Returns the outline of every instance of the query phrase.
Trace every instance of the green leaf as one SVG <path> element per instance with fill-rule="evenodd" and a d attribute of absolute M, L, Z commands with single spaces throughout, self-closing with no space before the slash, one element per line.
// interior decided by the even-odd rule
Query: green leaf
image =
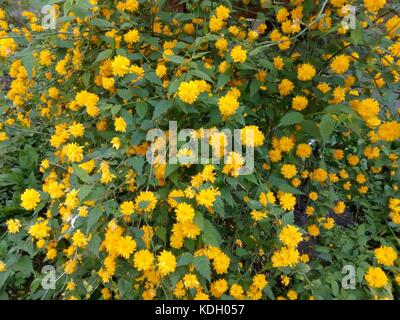
<path fill-rule="evenodd" d="M 295 111 L 290 111 L 287 113 L 282 117 L 278 126 L 287 126 L 295 124 L 300 123 L 304 120 L 304 116 L 299 112 Z"/>
<path fill-rule="evenodd" d="M 85 185 L 84 185 L 80 187 L 79 190 L 78 196 L 81 201 L 85 200 L 88 195 L 90 194 L 93 189 L 93 186 Z"/>
<path fill-rule="evenodd" d="M 19 162 L 20 166 L 24 169 L 29 169 L 31 170 L 35 169 L 38 164 L 38 155 L 36 151 L 32 146 L 28 145 L 26 145 L 24 149 L 20 152 L 19 157 Z"/>
<path fill-rule="evenodd" d="M 326 143 L 330 137 L 334 130 L 336 123 L 332 116 L 327 114 L 323 116 L 319 127 L 322 139 L 323 142 Z"/>
<path fill-rule="evenodd" d="M 87 220 L 87 229 L 86 233 L 90 233 L 89 232 L 92 228 L 99 220 L 100 218 L 103 214 L 103 212 L 100 206 L 96 206 L 90 211 Z"/>
<path fill-rule="evenodd" d="M 193 255 L 191 253 L 187 252 L 184 252 L 178 259 L 177 266 L 185 266 L 191 264 L 193 260 Z"/>
<path fill-rule="evenodd" d="M 318 139 L 321 137 L 319 129 L 316 125 L 314 121 L 310 120 L 305 120 L 301 122 L 301 125 L 305 132 L 314 137 Z"/>
<path fill-rule="evenodd" d="M 190 71 L 191 74 L 197 77 L 213 83 L 214 82 L 209 75 L 202 71 L 197 69 L 194 69 Z"/>
<path fill-rule="evenodd" d="M 101 241 L 101 239 L 99 235 L 95 234 L 90 241 L 88 245 L 88 250 L 94 255 L 98 257 L 99 255 L 99 248 Z"/>
<path fill-rule="evenodd" d="M 85 170 L 81 168 L 75 163 L 73 163 L 72 166 L 74 170 L 74 172 L 79 178 L 79 179 L 88 184 L 90 184 L 94 182 L 94 179 L 90 176 L 89 175 Z"/>
<path fill-rule="evenodd" d="M 294 225 L 294 216 L 293 212 L 287 212 L 289 213 L 285 213 L 282 218 L 282 224 L 283 226 L 288 225 Z"/>
<path fill-rule="evenodd" d="M 223 87 L 228 83 L 230 79 L 230 75 L 226 74 L 222 74 L 218 76 L 218 78 L 216 88 L 219 89 Z"/>
<path fill-rule="evenodd" d="M 169 55 L 166 55 L 167 59 L 171 62 L 177 64 L 183 64 L 185 60 L 183 57 L 174 55 L 173 56 Z"/>
<path fill-rule="evenodd" d="M 155 105 L 153 115 L 153 120 L 159 117 L 167 111 L 172 107 L 172 101 L 170 100 L 164 100 L 160 101 Z"/>
<path fill-rule="evenodd" d="M 204 256 L 197 256 L 193 258 L 193 263 L 196 269 L 200 274 L 201 275 L 209 281 L 211 281 L 211 271 L 210 262 L 208 258 Z"/>
<path fill-rule="evenodd" d="M 119 95 L 122 99 L 126 100 L 130 100 L 133 96 L 133 94 L 132 90 L 128 89 L 118 89 L 117 91 L 118 97 Z"/>
<path fill-rule="evenodd" d="M 204 219 L 204 226 L 202 238 L 205 244 L 211 245 L 213 246 L 220 247 L 221 241 L 222 243 L 221 237 L 218 231 L 211 221 Z"/>
<path fill-rule="evenodd" d="M 160 86 L 162 85 L 162 81 L 161 80 L 155 73 L 156 72 L 149 72 L 145 74 L 145 79 L 149 80 L 152 83 Z"/>
<path fill-rule="evenodd" d="M 29 79 L 32 79 L 32 73 L 34 62 L 34 60 L 33 51 L 28 51 L 27 53 L 22 56 L 22 61 L 23 65 L 27 72 Z"/>
<path fill-rule="evenodd" d="M 15 271 L 18 271 L 22 273 L 24 277 L 24 278 L 28 278 L 31 274 L 34 274 L 34 268 L 33 270 L 32 260 L 27 256 L 22 256 L 18 262 L 13 267 Z"/>
<path fill-rule="evenodd" d="M 95 63 L 98 62 L 105 60 L 113 55 L 113 50 L 111 49 L 107 49 L 107 50 L 100 52 L 97 57 L 95 61 Z"/>
<path fill-rule="evenodd" d="M 136 157 L 129 158 L 127 161 L 128 165 L 130 165 L 135 171 L 138 175 L 141 175 L 142 173 L 143 168 L 145 161 L 146 160 L 142 157 L 140 157 L 134 156 Z"/>
<path fill-rule="evenodd" d="M 113 24 L 110 22 L 104 19 L 95 18 L 90 20 L 90 24 L 93 26 L 100 27 L 98 28 L 104 29 L 113 27 Z"/>
<path fill-rule="evenodd" d="M 358 28 L 351 31 L 351 37 L 353 44 L 357 45 L 365 42 L 364 39 L 363 30 L 360 28 Z"/>
<path fill-rule="evenodd" d="M 146 102 L 142 101 L 137 103 L 135 108 L 136 112 L 141 119 L 143 119 L 145 116 L 147 112 L 148 108 L 148 104 Z"/>

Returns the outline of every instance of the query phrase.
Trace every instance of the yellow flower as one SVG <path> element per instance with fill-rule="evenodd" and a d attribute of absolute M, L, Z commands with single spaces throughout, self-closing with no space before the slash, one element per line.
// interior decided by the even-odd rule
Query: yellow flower
<path fill-rule="evenodd" d="M 124 201 L 120 206 L 120 210 L 123 215 L 128 216 L 132 214 L 133 214 L 134 210 L 134 205 L 133 201 Z"/>
<path fill-rule="evenodd" d="M 25 209 L 26 210 L 31 210 L 35 209 L 40 202 L 40 196 L 39 192 L 33 189 L 26 189 L 22 195 L 21 196 L 21 207 Z"/>
<path fill-rule="evenodd" d="M 118 132 L 126 132 L 127 125 L 126 122 L 123 117 L 116 117 L 114 123 L 115 131 Z"/>
<path fill-rule="evenodd" d="M 244 299 L 244 292 L 243 287 L 237 284 L 233 284 L 231 287 L 230 292 L 229 292 L 231 296 L 238 300 L 240 300 Z"/>
<path fill-rule="evenodd" d="M 388 279 L 385 273 L 381 268 L 377 267 L 369 267 L 368 271 L 367 272 L 364 277 L 370 287 L 377 288 L 381 288 L 385 286 L 388 282 Z"/>
<path fill-rule="evenodd" d="M 330 67 L 334 73 L 335 72 L 337 74 L 341 74 L 345 73 L 348 69 L 350 64 L 350 60 L 348 56 L 346 55 L 337 55 L 332 61 Z"/>
<path fill-rule="evenodd" d="M 306 97 L 302 96 L 294 96 L 292 100 L 292 107 L 294 110 L 301 111 L 305 109 L 308 105 L 308 101 Z"/>
<path fill-rule="evenodd" d="M 283 176 L 287 179 L 291 179 L 292 178 L 297 174 L 297 170 L 295 165 L 289 164 L 285 164 L 281 166 L 281 170 L 280 171 Z"/>
<path fill-rule="evenodd" d="M 228 284 L 226 280 L 224 279 L 218 279 L 220 280 L 213 281 L 210 286 L 210 290 L 212 295 L 216 298 L 220 298 L 228 289 Z"/>
<path fill-rule="evenodd" d="M 292 225 L 286 225 L 279 234 L 279 238 L 282 243 L 288 247 L 296 247 L 302 240 L 302 235 L 297 227 Z"/>
<path fill-rule="evenodd" d="M 218 99 L 218 106 L 222 116 L 225 118 L 235 114 L 237 109 L 239 108 L 239 103 L 236 96 L 229 93 L 224 96 Z"/>
<path fill-rule="evenodd" d="M 102 80 L 102 85 L 104 89 L 111 91 L 114 89 L 115 83 L 115 79 L 111 77 L 103 77 Z"/>
<path fill-rule="evenodd" d="M 183 282 L 186 289 L 195 289 L 199 287 L 200 285 L 199 281 L 198 280 L 196 275 L 194 274 L 186 274 L 183 278 Z"/>
<path fill-rule="evenodd" d="M 258 289 L 258 290 L 262 290 L 267 286 L 268 282 L 265 275 L 263 274 L 256 274 L 255 276 L 254 274 L 252 281 L 252 285 Z"/>
<path fill-rule="evenodd" d="M 178 95 L 180 99 L 184 102 L 189 104 L 193 104 L 197 99 L 200 93 L 201 93 L 197 82 L 192 80 L 193 81 L 185 82 L 181 82 L 178 89 Z"/>
<path fill-rule="evenodd" d="M 234 177 L 235 177 L 239 176 L 240 170 L 243 166 L 245 162 L 243 158 L 239 153 L 232 151 L 231 151 L 226 158 L 225 164 L 222 171 L 224 174 L 228 174 Z"/>
<path fill-rule="evenodd" d="M 118 241 L 116 248 L 118 255 L 126 259 L 129 259 L 130 255 L 133 253 L 136 248 L 136 243 L 134 239 L 130 236 L 125 236 L 127 237 L 121 237 Z"/>
<path fill-rule="evenodd" d="M 167 72 L 167 67 L 165 65 L 161 64 L 159 64 L 156 68 L 155 72 L 158 77 L 161 78 L 165 76 Z"/>
<path fill-rule="evenodd" d="M 89 240 L 80 230 L 78 230 L 73 234 L 72 239 L 74 246 L 81 248 L 85 248 L 88 244 Z"/>
<path fill-rule="evenodd" d="M 202 189 L 196 196 L 196 200 L 197 204 L 202 205 L 208 208 L 212 208 L 213 205 L 216 199 L 216 197 L 220 195 L 220 191 L 216 190 L 218 189 L 211 188 L 207 188 L 209 189 Z"/>
<path fill-rule="evenodd" d="M 215 43 L 216 48 L 220 51 L 226 51 L 228 47 L 228 41 L 224 38 L 218 38 Z"/>
<path fill-rule="evenodd" d="M 393 142 L 399 139 L 400 139 L 400 123 L 395 121 L 390 121 L 392 122 L 387 122 L 379 126 L 378 133 L 380 139 L 384 141 L 391 142 Z"/>
<path fill-rule="evenodd" d="M 69 129 L 70 134 L 76 138 L 83 137 L 83 136 L 85 132 L 85 126 L 80 123 L 75 122 L 69 127 L 68 131 Z"/>
<path fill-rule="evenodd" d="M 44 222 L 38 222 L 33 225 L 29 228 L 28 233 L 37 240 L 40 240 L 45 238 L 48 236 L 51 229 L 50 228 L 48 225 L 48 221 L 46 220 L 42 221 Z"/>
<path fill-rule="evenodd" d="M 287 296 L 289 299 L 290 300 L 297 300 L 298 296 L 297 292 L 293 290 L 289 290 L 287 294 Z"/>
<path fill-rule="evenodd" d="M 386 0 L 364 0 L 364 6 L 367 10 L 368 11 L 372 13 L 375 13 L 381 9 L 386 5 Z"/>
<path fill-rule="evenodd" d="M 195 213 L 195 212 L 192 206 L 189 204 L 182 202 L 183 203 L 179 203 L 175 211 L 176 215 L 176 218 L 178 222 L 184 222 L 189 221 L 189 222 L 193 221 L 193 220 Z"/>
<path fill-rule="evenodd" d="M 243 128 L 242 127 L 241 134 L 242 144 L 246 146 L 257 147 L 259 147 L 263 145 L 264 141 L 265 138 L 263 133 L 259 130 L 259 127 L 254 125 L 250 125 Z M 246 140 L 248 139 L 249 141 Z"/>
<path fill-rule="evenodd" d="M 230 12 L 229 8 L 226 7 L 222 5 L 219 5 L 216 9 L 215 13 L 216 13 L 217 18 L 222 19 L 220 20 L 225 20 L 229 18 L 229 14 Z"/>
<path fill-rule="evenodd" d="M 298 79 L 302 81 L 306 81 L 311 80 L 316 74 L 316 72 L 315 67 L 309 64 L 303 64 L 299 66 L 297 71 L 298 77 Z"/>
<path fill-rule="evenodd" d="M 230 263 L 230 258 L 224 253 L 220 251 L 214 256 L 213 263 L 213 267 L 216 273 L 220 275 L 221 274 L 227 273 Z"/>
<path fill-rule="evenodd" d="M 157 267 L 159 272 L 161 276 L 165 276 L 172 272 L 174 272 L 176 267 L 176 258 L 171 252 L 164 250 L 158 255 Z"/>
<path fill-rule="evenodd" d="M 310 176 L 311 180 L 316 181 L 322 183 L 323 183 L 327 180 L 328 176 L 327 171 L 321 168 L 316 168 L 318 169 L 313 170 Z"/>
<path fill-rule="evenodd" d="M 386 266 L 393 266 L 398 256 L 396 250 L 391 247 L 385 246 L 381 246 L 381 247 L 374 250 L 374 252 L 375 256 L 378 261 L 378 263 L 383 265 Z"/>
<path fill-rule="evenodd" d="M 135 206 L 139 212 L 143 212 L 147 213 L 152 211 L 156 207 L 157 201 L 157 199 L 153 192 L 147 191 L 143 191 L 136 197 L 135 202 Z"/>
<path fill-rule="evenodd" d="M 216 32 L 220 31 L 223 27 L 224 25 L 224 21 L 215 16 L 212 16 L 210 19 L 209 23 L 210 31 L 212 32 Z"/>
<path fill-rule="evenodd" d="M 289 80 L 287 79 L 283 79 L 278 86 L 278 89 L 281 96 L 285 96 L 289 95 L 294 88 L 294 84 Z"/>
<path fill-rule="evenodd" d="M 271 259 L 272 265 L 272 266 L 276 268 L 285 267 L 293 267 L 297 265 L 299 261 L 300 257 L 300 254 L 298 250 L 292 247 L 283 247 L 279 250 L 274 252 L 274 253 Z"/>
<path fill-rule="evenodd" d="M 6 222 L 7 228 L 9 233 L 12 234 L 18 233 L 21 227 L 21 223 L 20 220 L 16 219 L 8 219 Z"/>
<path fill-rule="evenodd" d="M 267 213 L 264 211 L 252 210 L 250 213 L 251 216 L 253 220 L 257 222 L 262 220 L 263 219 L 267 216 Z"/>
<path fill-rule="evenodd" d="M 312 149 L 308 144 L 302 143 L 304 144 L 299 144 L 296 149 L 296 155 L 301 158 L 304 159 L 308 158 L 311 154 L 312 153 Z"/>
<path fill-rule="evenodd" d="M 63 154 L 67 157 L 70 162 L 81 162 L 83 159 L 84 158 L 83 153 L 83 146 L 80 146 L 76 143 L 70 143 L 63 146 L 62 150 L 62 154 Z"/>
<path fill-rule="evenodd" d="M 125 42 L 129 44 L 133 44 L 139 42 L 140 38 L 140 35 L 138 30 L 137 29 L 133 29 L 124 34 L 124 38 Z"/>
<path fill-rule="evenodd" d="M 313 224 L 307 227 L 307 230 L 310 235 L 314 237 L 317 237 L 320 233 L 320 231 L 317 225 Z"/>
<path fill-rule="evenodd" d="M 0 130 L 0 142 L 2 142 L 8 140 L 8 137 L 6 132 L 1 132 Z"/>
<path fill-rule="evenodd" d="M 288 193 L 284 193 L 279 197 L 280 207 L 283 209 L 287 211 L 289 211 L 293 210 L 296 204 L 296 199 L 292 194 Z"/>
<path fill-rule="evenodd" d="M 153 255 L 150 251 L 146 249 L 144 249 L 137 251 L 134 255 L 134 267 L 140 271 L 146 271 L 151 269 L 153 265 L 154 260 L 154 256 Z"/>
<path fill-rule="evenodd" d="M 284 63 L 283 59 L 279 56 L 275 57 L 274 56 L 273 63 L 273 64 L 275 68 L 275 69 L 280 70 L 282 70 L 284 67 Z"/>
<path fill-rule="evenodd" d="M 344 213 L 346 207 L 344 202 L 342 201 L 338 201 L 334 207 L 333 210 L 336 214 L 340 214 L 339 215 Z"/>
<path fill-rule="evenodd" d="M 247 51 L 243 49 L 241 45 L 237 45 L 232 49 L 231 54 L 231 56 L 234 62 L 237 63 L 243 63 L 246 61 L 247 57 Z"/>
<path fill-rule="evenodd" d="M 7 270 L 7 266 L 1 259 L 0 261 L 0 272 L 4 272 Z"/>
<path fill-rule="evenodd" d="M 360 161 L 357 155 L 349 155 L 347 158 L 347 162 L 352 166 L 356 166 L 359 162 Z"/>
<path fill-rule="evenodd" d="M 123 77 L 124 76 L 130 71 L 130 67 L 131 63 L 129 59 L 123 56 L 117 55 L 119 56 L 114 57 L 114 59 L 112 62 L 112 74 L 115 76 Z"/>
<path fill-rule="evenodd" d="M 76 96 L 75 100 L 77 105 L 83 107 L 81 106 L 85 106 L 88 114 L 89 115 L 93 117 L 97 115 L 100 111 L 97 105 L 99 98 L 96 94 L 90 93 L 86 91 L 80 91 Z"/>
<path fill-rule="evenodd" d="M 309 194 L 309 198 L 314 201 L 316 201 L 318 198 L 318 194 L 315 192 L 310 192 Z"/>

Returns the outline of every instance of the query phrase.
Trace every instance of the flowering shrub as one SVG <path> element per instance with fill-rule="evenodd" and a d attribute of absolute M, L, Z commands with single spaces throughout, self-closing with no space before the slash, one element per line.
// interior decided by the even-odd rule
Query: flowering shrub
<path fill-rule="evenodd" d="M 117 299 L 337 299 L 400 298 L 400 272 L 399 261 L 400 202 L 398 161 L 400 130 L 398 106 L 400 71 L 400 7 L 392 1 L 381 0 L 271 1 L 182 1 L 182 7 L 164 0 L 65 0 L 54 5 L 56 30 L 43 27 L 41 6 L 56 1 L 34 1 L 19 13 L 14 2 L 0 11 L 0 49 L 2 89 L 0 115 L 0 298 Z M 206 135 L 207 147 L 226 160 L 219 164 L 149 161 L 146 156 L 153 145 L 146 137 L 150 129 L 165 130 L 167 136 L 155 139 L 155 145 L 162 145 L 171 134 L 169 121 L 177 121 L 179 129 L 192 128 L 198 141 Z M 254 148 L 254 170 L 249 174 L 240 174 L 246 159 L 237 151 L 227 151 L 228 137 L 223 129 L 240 129 L 243 146 Z M 48 274 L 41 271 L 44 266 L 55 267 L 55 287 L 45 288 Z M 179 143 L 178 159 L 193 156 L 193 150 Z M 356 6 L 354 16 L 348 5 Z M 249 131 L 254 139 L 246 140 Z"/>

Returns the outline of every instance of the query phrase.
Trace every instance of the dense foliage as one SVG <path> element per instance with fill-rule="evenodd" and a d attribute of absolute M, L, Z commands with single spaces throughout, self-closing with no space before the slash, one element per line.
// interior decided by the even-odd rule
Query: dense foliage
<path fill-rule="evenodd" d="M 400 7 L 397 1 L 375 0 L 296 0 L 279 2 L 263 0 L 223 1 L 107 0 L 23 1 L 0 1 L 0 119 L 0 298 L 22 299 L 380 299 L 400 297 L 400 261 L 398 257 L 400 228 L 399 155 Z M 231 161 L 211 164 L 147 162 L 146 155 L 152 142 L 145 139 L 150 129 L 170 130 L 170 121 L 177 121 L 179 129 L 196 129 L 193 139 L 202 139 L 209 128 L 208 147 Z M 254 134 L 254 171 L 248 175 L 239 174 L 245 160 L 240 153 L 223 150 L 228 139 L 222 129 L 241 129 Z M 56 10 L 56 29 L 44 29 L 42 7 L 50 3 Z M 42 268 L 51 265 L 57 270 L 55 289 L 46 288 Z M 179 143 L 178 159 L 190 159 L 195 151 Z M 347 270 L 354 270 L 354 288 L 343 285 Z M 354 17 L 347 5 L 356 6 Z M 156 144 L 161 145 L 165 139 L 157 138 Z"/>

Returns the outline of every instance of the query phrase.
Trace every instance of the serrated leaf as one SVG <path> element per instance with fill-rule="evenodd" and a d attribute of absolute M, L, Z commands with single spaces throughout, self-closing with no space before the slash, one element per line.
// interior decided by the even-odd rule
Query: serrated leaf
<path fill-rule="evenodd" d="M 142 102 L 138 102 L 135 107 L 136 112 L 141 119 L 143 119 L 145 116 L 147 112 L 148 108 L 148 104 L 146 102 L 140 101 Z"/>
<path fill-rule="evenodd" d="M 193 255 L 190 253 L 188 252 L 184 252 L 178 259 L 177 266 L 185 266 L 191 264 L 193 261 Z"/>
<path fill-rule="evenodd" d="M 100 218 L 103 214 L 101 207 L 97 206 L 90 210 L 87 220 L 87 229 L 86 233 L 89 233 L 93 226 L 98 222 Z"/>
<path fill-rule="evenodd" d="M 320 129 L 320 131 L 322 139 L 323 142 L 326 143 L 328 139 L 329 139 L 333 132 L 336 124 L 336 122 L 331 115 L 324 115 L 322 118 L 319 129 Z"/>
<path fill-rule="evenodd" d="M 304 116 L 299 112 L 295 111 L 290 111 L 284 115 L 281 119 L 278 126 L 287 126 L 295 124 L 300 123 L 304 120 Z"/>
<path fill-rule="evenodd" d="M 208 258 L 204 256 L 197 256 L 193 258 L 193 263 L 196 269 L 199 273 L 201 275 L 209 281 L 211 281 L 211 271 L 210 262 Z"/>
<path fill-rule="evenodd" d="M 204 225 L 202 238 L 205 244 L 211 245 L 213 246 L 220 247 L 221 241 L 221 237 L 218 231 L 211 221 L 204 219 Z"/>

